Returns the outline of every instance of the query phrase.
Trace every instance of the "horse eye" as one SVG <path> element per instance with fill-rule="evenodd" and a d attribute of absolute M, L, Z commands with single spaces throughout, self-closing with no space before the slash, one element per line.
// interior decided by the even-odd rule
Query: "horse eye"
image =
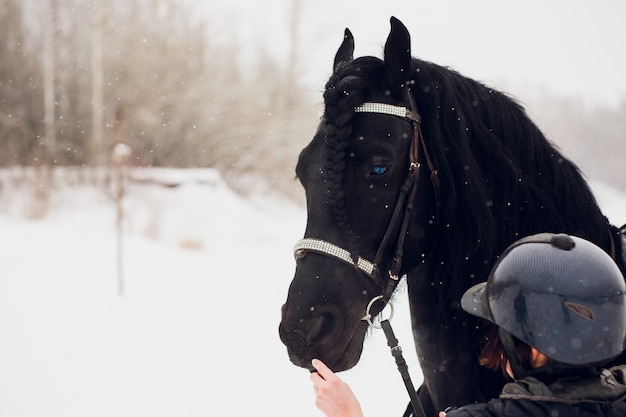
<path fill-rule="evenodd" d="M 370 173 L 372 175 L 383 175 L 389 169 L 387 168 L 389 167 L 385 166 L 378 165 L 373 167 Z"/>

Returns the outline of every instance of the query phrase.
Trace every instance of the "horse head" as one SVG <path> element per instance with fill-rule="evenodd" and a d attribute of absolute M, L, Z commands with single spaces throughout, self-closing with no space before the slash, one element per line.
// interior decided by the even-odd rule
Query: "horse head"
<path fill-rule="evenodd" d="M 320 358 L 337 371 L 351 368 L 358 362 L 368 324 L 364 318 L 375 315 L 384 307 L 384 303 L 376 303 L 368 310 L 368 304 L 377 296 L 389 297 L 398 278 L 421 262 L 419 257 L 402 258 L 403 252 L 425 256 L 434 236 L 435 212 L 434 186 L 429 178 L 435 169 L 427 163 L 418 114 L 409 92 L 412 85 L 410 42 L 408 31 L 398 20 L 392 18 L 392 29 L 385 45 L 384 60 L 372 57 L 353 58 L 354 40 L 348 28 L 334 61 L 333 74 L 326 86 L 324 116 L 312 141 L 300 154 L 296 172 L 305 190 L 308 215 L 305 238 L 296 245 L 296 270 L 283 311 L 280 332 L 281 339 L 286 344 L 292 363 L 310 369 L 311 358 Z M 415 201 L 420 201 L 419 210 L 415 207 Z"/>

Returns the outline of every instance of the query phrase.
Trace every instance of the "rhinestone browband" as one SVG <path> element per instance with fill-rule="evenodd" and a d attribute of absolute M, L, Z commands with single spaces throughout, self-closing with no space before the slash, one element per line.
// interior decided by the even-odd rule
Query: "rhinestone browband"
<path fill-rule="evenodd" d="M 374 113 L 390 115 L 399 117 L 406 118 L 413 120 L 419 123 L 420 119 L 419 115 L 405 107 L 382 103 L 371 102 L 367 102 L 354 108 L 355 113 Z"/>

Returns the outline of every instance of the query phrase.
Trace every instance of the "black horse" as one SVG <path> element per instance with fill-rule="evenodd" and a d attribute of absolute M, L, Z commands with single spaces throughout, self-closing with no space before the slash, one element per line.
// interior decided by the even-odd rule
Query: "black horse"
<path fill-rule="evenodd" d="M 385 303 L 374 303 L 371 312 L 367 305 L 377 296 L 388 299 L 398 278 L 406 274 L 414 338 L 424 380 L 419 394 L 428 416 L 446 408 L 496 397 L 504 382 L 503 375 L 482 368 L 477 360 L 487 329 L 482 322 L 463 312 L 458 305 L 461 295 L 470 286 L 485 279 L 496 258 L 510 243 L 524 236 L 541 232 L 564 232 L 586 238 L 612 254 L 624 272 L 622 234 L 605 218 L 580 171 L 547 140 L 521 107 L 505 95 L 449 69 L 411 57 L 409 32 L 400 21 L 391 17 L 391 30 L 384 49 L 384 61 L 374 57 L 353 58 L 354 40 L 347 28 L 324 93 L 325 112 L 314 138 L 302 152 L 295 172 L 306 190 L 308 219 L 304 239 L 296 243 L 296 270 L 283 311 L 279 332 L 293 364 L 310 369 L 311 358 L 323 359 L 335 372 L 349 369 L 358 362 L 368 325 L 363 316 L 377 314 Z"/>

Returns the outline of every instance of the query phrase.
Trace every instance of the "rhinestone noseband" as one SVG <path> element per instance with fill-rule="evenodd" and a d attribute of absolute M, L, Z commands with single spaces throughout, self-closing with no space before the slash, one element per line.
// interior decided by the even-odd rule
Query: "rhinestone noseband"
<path fill-rule="evenodd" d="M 324 254 L 354 266 L 375 280 L 378 276 L 378 272 L 375 264 L 359 256 L 355 263 L 349 251 L 346 250 L 338 246 L 323 240 L 309 238 L 305 238 L 296 242 L 294 249 L 294 255 L 296 259 L 303 258 L 306 254 L 309 251 L 321 254 Z"/>

